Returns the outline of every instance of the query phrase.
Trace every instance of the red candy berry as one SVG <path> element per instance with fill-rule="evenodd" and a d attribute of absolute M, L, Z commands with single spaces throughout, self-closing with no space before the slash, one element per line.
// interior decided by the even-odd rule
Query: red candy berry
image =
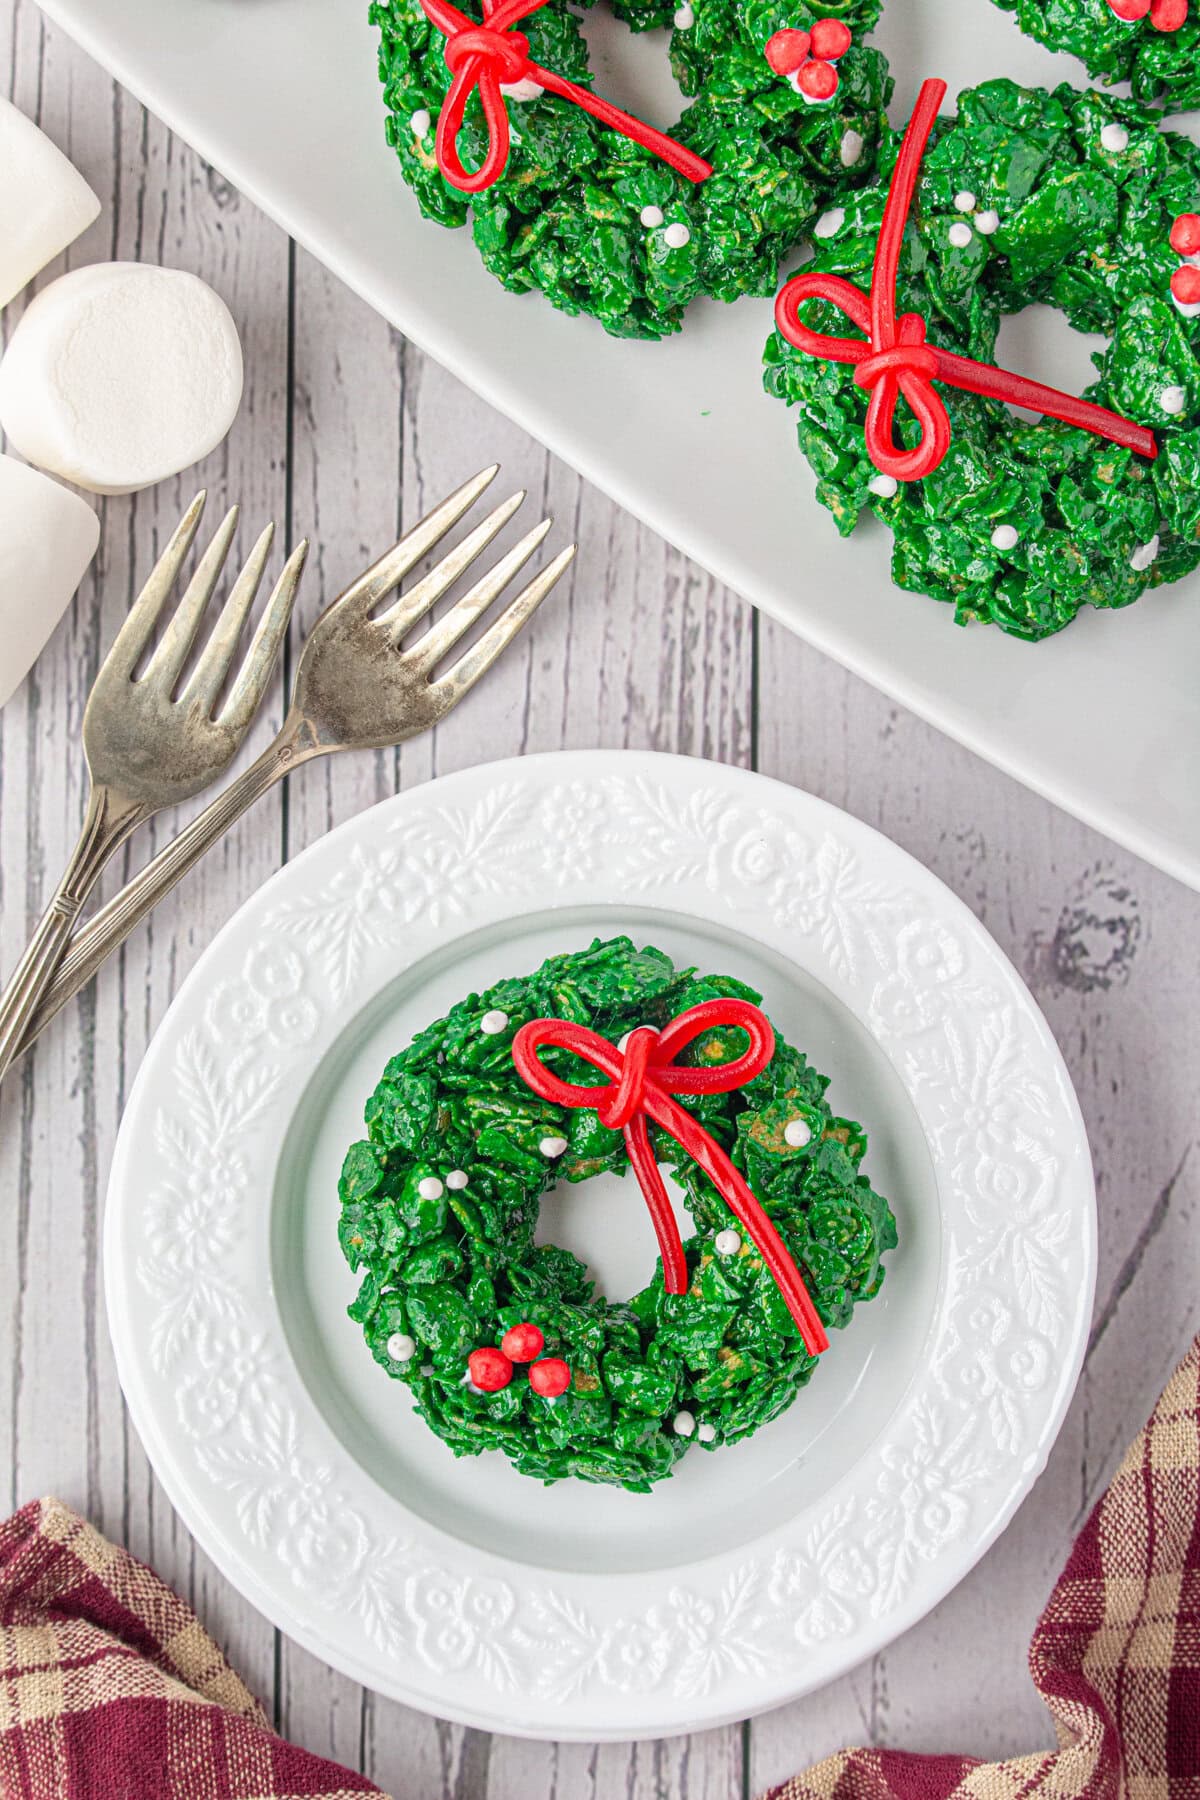
<path fill-rule="evenodd" d="M 839 86 L 839 76 L 832 64 L 824 61 L 809 61 L 799 72 L 796 79 L 803 94 L 813 101 L 826 101 L 832 98 Z"/>
<path fill-rule="evenodd" d="M 534 1392 L 545 1398 L 555 1398 L 565 1393 L 571 1384 L 571 1372 L 567 1363 L 560 1358 L 544 1358 L 532 1364 L 529 1371 L 529 1383 Z"/>
<path fill-rule="evenodd" d="M 1200 253 L 1200 213 L 1186 213 L 1177 217 L 1172 227 L 1169 240 L 1172 248 L 1183 257 Z"/>
<path fill-rule="evenodd" d="M 538 1326 L 530 1322 L 522 1322 L 508 1330 L 502 1339 L 501 1350 L 515 1364 L 531 1363 L 541 1354 L 545 1346 L 544 1334 Z"/>
<path fill-rule="evenodd" d="M 767 42 L 764 52 L 768 64 L 776 74 L 787 76 L 796 72 L 808 59 L 811 45 L 810 33 L 802 30 L 785 28 L 775 32 Z"/>
<path fill-rule="evenodd" d="M 1151 22 L 1154 28 L 1161 32 L 1170 33 L 1180 30 L 1187 22 L 1189 7 L 1189 0 L 1152 0 L 1151 11 Z"/>
<path fill-rule="evenodd" d="M 513 1376 L 513 1365 L 508 1355 L 500 1349 L 493 1347 L 483 1347 L 472 1352 L 468 1358 L 468 1369 L 471 1380 L 475 1387 L 486 1393 L 498 1392 L 508 1386 Z"/>
<path fill-rule="evenodd" d="M 825 18 L 815 22 L 811 31 L 811 44 L 813 56 L 818 59 L 833 61 L 844 55 L 852 43 L 852 32 L 843 22 L 835 19 Z"/>
<path fill-rule="evenodd" d="M 1121 21 L 1131 23 L 1143 19 L 1149 14 L 1152 0 L 1108 0 L 1109 7 Z"/>
<path fill-rule="evenodd" d="M 1190 306 L 1200 304 L 1200 268 L 1189 266 L 1176 270 L 1172 278 L 1171 289 L 1176 300 L 1182 305 Z"/>

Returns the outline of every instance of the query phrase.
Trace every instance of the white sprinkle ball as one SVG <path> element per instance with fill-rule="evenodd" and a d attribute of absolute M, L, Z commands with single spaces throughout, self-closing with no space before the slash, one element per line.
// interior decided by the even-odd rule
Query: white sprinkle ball
<path fill-rule="evenodd" d="M 974 234 L 971 226 L 963 222 L 956 222 L 949 227 L 948 237 L 951 244 L 957 248 L 966 248 L 971 244 Z"/>
<path fill-rule="evenodd" d="M 785 1127 L 784 1134 L 786 1143 L 791 1147 L 796 1148 L 803 1147 L 811 1141 L 812 1135 L 811 1129 L 804 1119 L 798 1117 L 789 1120 Z"/>
<path fill-rule="evenodd" d="M 691 233 L 686 224 L 677 222 L 669 225 L 664 232 L 664 241 L 669 249 L 680 249 L 684 247 L 690 242 Z"/>
<path fill-rule="evenodd" d="M 483 1015 L 480 1021 L 480 1029 L 486 1035 L 497 1035 L 503 1032 L 509 1024 L 509 1016 L 500 1009 L 492 1009 Z"/>
<path fill-rule="evenodd" d="M 899 484 L 897 479 L 889 475 L 880 473 L 873 477 L 868 484 L 870 492 L 880 498 L 889 499 L 895 496 L 898 491 Z"/>
<path fill-rule="evenodd" d="M 1001 551 L 1009 551 L 1015 548 L 1020 540 L 1020 535 L 1016 528 L 1009 524 L 1002 524 L 997 526 L 991 535 L 991 542 L 994 548 Z"/>
<path fill-rule="evenodd" d="M 1164 413 L 1173 416 L 1181 415 L 1185 409 L 1187 396 L 1183 386 L 1172 386 L 1163 390 L 1159 397 L 1159 403 Z"/>
<path fill-rule="evenodd" d="M 500 83 L 500 90 L 507 98 L 519 102 L 525 102 L 538 98 L 545 91 L 541 84 L 530 78 L 525 78 L 513 83 Z"/>
<path fill-rule="evenodd" d="M 469 1178 L 465 1170 L 455 1169 L 448 1172 L 445 1179 L 447 1187 L 455 1192 L 465 1189 L 468 1185 Z"/>
<path fill-rule="evenodd" d="M 998 212 L 993 209 L 987 209 L 976 217 L 975 228 L 981 235 L 988 236 L 993 235 L 1000 227 L 1000 217 Z"/>
<path fill-rule="evenodd" d="M 1123 153 L 1129 146 L 1129 132 L 1124 126 L 1118 123 L 1112 122 L 1104 126 L 1100 134 L 1101 145 L 1108 152 L 1115 154 Z"/>
<path fill-rule="evenodd" d="M 391 1335 L 387 1341 L 386 1348 L 389 1358 L 397 1362 L 406 1362 L 412 1359 L 415 1354 L 416 1346 L 415 1340 L 408 1334 L 398 1332 Z"/>
<path fill-rule="evenodd" d="M 432 122 L 430 112 L 425 109 L 418 109 L 411 115 L 410 126 L 413 135 L 419 138 L 424 138 L 430 131 Z"/>
<path fill-rule="evenodd" d="M 681 1410 L 674 1416 L 673 1429 L 675 1434 L 684 1438 L 690 1437 L 695 1430 L 696 1422 L 692 1413 L 686 1410 Z"/>
<path fill-rule="evenodd" d="M 423 1199 L 432 1201 L 442 1198 L 445 1190 L 443 1181 L 434 1175 L 421 1179 L 418 1185 L 418 1194 Z"/>
<path fill-rule="evenodd" d="M 956 194 L 954 203 L 956 210 L 962 213 L 973 213 L 977 204 L 976 195 L 972 192 L 964 189 Z"/>
<path fill-rule="evenodd" d="M 662 225 L 664 221 L 664 214 L 658 206 L 649 204 L 641 210 L 640 221 L 643 226 L 649 229 L 653 229 Z"/>
<path fill-rule="evenodd" d="M 861 133 L 853 129 L 847 129 L 843 135 L 840 147 L 840 159 L 843 166 L 849 168 L 857 165 L 861 159 L 865 146 L 865 141 Z"/>
<path fill-rule="evenodd" d="M 822 214 L 814 226 L 814 236 L 818 239 L 827 239 L 833 237 L 841 228 L 845 221 L 846 214 L 843 208 L 834 208 Z"/>
<path fill-rule="evenodd" d="M 426 1363 L 421 1366 L 420 1371 L 421 1376 L 428 1378 L 434 1374 L 433 1365 L 429 1363 Z"/>
<path fill-rule="evenodd" d="M 676 10 L 674 14 L 674 24 L 677 29 L 686 30 L 691 28 L 694 24 L 695 15 L 692 6 L 685 1 Z"/>
<path fill-rule="evenodd" d="M 734 1229 L 723 1229 L 714 1237 L 714 1247 L 717 1253 L 723 1257 L 730 1257 L 739 1253 L 741 1246 L 741 1237 Z"/>
<path fill-rule="evenodd" d="M 700 1442 L 711 1443 L 716 1439 L 717 1433 L 716 1427 L 710 1422 L 703 1422 L 698 1426 L 697 1436 Z"/>
<path fill-rule="evenodd" d="M 539 1145 L 541 1154 L 550 1159 L 555 1159 L 561 1156 L 567 1148 L 568 1142 L 566 1138 L 558 1135 L 551 1135 L 542 1138 Z"/>
<path fill-rule="evenodd" d="M 1160 550 L 1160 535 L 1156 533 L 1149 542 L 1136 548 L 1132 553 L 1129 560 L 1131 568 L 1136 572 L 1144 572 L 1151 567 L 1158 557 Z"/>

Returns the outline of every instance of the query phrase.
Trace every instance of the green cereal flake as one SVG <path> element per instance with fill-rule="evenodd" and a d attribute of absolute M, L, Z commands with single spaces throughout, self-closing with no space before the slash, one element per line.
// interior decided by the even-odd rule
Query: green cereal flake
<path fill-rule="evenodd" d="M 547 1015 L 584 1022 L 615 1042 L 637 1024 L 664 1024 L 682 1010 L 719 995 L 759 996 L 737 980 L 677 969 L 662 951 L 621 937 L 547 960 L 535 974 L 466 997 L 391 1060 L 365 1111 L 369 1138 L 347 1150 L 340 1181 L 340 1242 L 361 1284 L 351 1311 L 380 1367 L 408 1387 L 426 1424 L 460 1457 L 498 1449 L 522 1472 L 548 1483 L 571 1476 L 643 1492 L 668 1475 L 692 1442 L 710 1450 L 745 1437 L 789 1406 L 817 1367 L 750 1239 L 732 1255 L 717 1255 L 713 1237 L 738 1223 L 710 1182 L 664 1133 L 653 1132 L 654 1152 L 680 1181 L 697 1233 L 685 1243 L 689 1291 L 668 1296 L 657 1259 L 645 1286 L 628 1301 L 597 1295 L 580 1260 L 561 1247 L 532 1242 L 542 1195 L 559 1180 L 581 1182 L 602 1171 L 627 1172 L 624 1140 L 585 1109 L 561 1109 L 533 1097 L 511 1062 L 511 1038 L 523 1021 Z M 833 1115 L 824 1098 L 827 1082 L 795 1048 L 778 1038 L 772 1062 L 750 1084 L 729 1093 L 681 1098 L 742 1170 L 796 1260 L 826 1327 L 845 1327 L 856 1305 L 877 1293 L 884 1276 L 883 1255 L 897 1243 L 893 1213 L 860 1169 L 867 1145 L 861 1126 Z M 525 1320 L 542 1328 L 548 1355 L 564 1357 L 572 1371 L 572 1387 L 553 1404 L 536 1395 L 522 1374 L 497 1394 L 477 1393 L 464 1383 L 467 1356 Z M 718 1029 L 690 1046 L 689 1060 L 718 1063 L 742 1053 L 743 1034 Z M 568 1051 L 552 1050 L 545 1059 L 566 1080 L 596 1081 Z M 672 1429 L 680 1410 L 713 1430 L 689 1440 Z M 800 1116 L 811 1128 L 806 1146 L 788 1146 L 782 1126 Z M 397 1363 L 387 1347 L 396 1333 L 415 1339 L 416 1355 Z M 566 1137 L 569 1150 L 552 1161 L 539 1148 L 546 1135 Z M 489 1011 L 504 1011 L 509 1024 L 491 1038 L 479 1030 Z M 647 1218 L 647 1263 L 654 1238 Z"/>
<path fill-rule="evenodd" d="M 847 536 L 866 508 L 893 531 L 892 574 L 898 585 L 952 605 L 958 624 L 989 620 L 1011 635 L 1036 640 L 1063 629 L 1084 606 L 1118 608 L 1200 566 L 1200 323 L 1174 304 L 1169 282 L 1180 261 L 1168 242 L 1175 217 L 1200 208 L 1200 147 L 1162 127 L 1144 106 L 1092 92 L 1028 90 L 999 78 L 960 95 L 957 119 L 939 120 L 923 163 L 901 257 L 897 310 L 921 313 L 936 346 L 993 364 L 1002 317 L 1039 302 L 1062 311 L 1076 329 L 1108 339 L 1085 397 L 1153 429 L 1160 453 L 1154 461 L 1052 420 L 1029 423 L 1000 403 L 941 386 L 954 433 L 950 452 L 935 473 L 892 494 L 875 492 L 863 434 L 868 398 L 848 367 L 809 358 L 774 333 L 765 352 L 767 390 L 797 408 L 798 443 L 817 475 L 817 495 Z M 881 146 L 877 185 L 838 197 L 847 219 L 810 266 L 869 286 L 878 227 L 903 132 L 890 130 Z M 1000 223 L 992 233 L 975 229 L 968 252 L 949 245 L 957 193 L 975 197 L 969 222 L 994 211 Z M 853 330 L 839 310 L 818 302 L 805 308 L 805 322 L 842 337 Z M 1116 122 L 1126 133 L 1123 150 L 1104 146 L 1103 129 Z M 897 430 L 910 443 L 916 426 L 901 402 Z"/>
<path fill-rule="evenodd" d="M 803 238 L 833 188 L 870 177 L 892 84 L 883 54 L 863 42 L 880 17 L 881 0 L 694 0 L 692 26 L 672 28 L 672 65 L 684 95 L 694 97 L 670 135 L 712 163 L 714 175 L 694 184 L 638 144 L 604 126 L 569 101 L 546 94 L 528 102 L 509 101 L 512 140 L 508 166 L 493 187 L 468 198 L 443 179 L 433 155 L 434 129 L 449 81 L 443 38 L 415 0 L 375 0 L 369 14 L 380 33 L 379 67 L 388 113 L 386 133 L 424 216 L 448 228 L 471 224 L 477 250 L 489 271 L 513 293 L 538 289 L 561 311 L 592 314 L 614 336 L 654 339 L 678 330 L 688 304 L 702 294 L 725 300 L 774 294 L 781 257 Z M 768 66 L 762 48 L 779 27 L 809 27 L 817 17 L 836 17 L 852 28 L 855 44 L 839 62 L 840 87 L 830 104 L 811 106 Z M 521 23 L 535 61 L 574 81 L 590 86 L 587 49 L 578 18 L 562 0 L 551 0 Z M 614 0 L 616 15 L 635 31 L 673 26 L 674 0 Z M 469 102 L 459 150 L 468 168 L 481 162 L 487 139 L 477 93 Z M 664 234 L 671 223 L 687 227 L 688 243 L 671 248 Z M 662 225 L 644 226 L 640 214 L 650 205 L 663 212 Z M 848 169 L 846 145 L 863 146 Z M 431 123 L 421 136 L 412 127 L 427 115 Z"/>

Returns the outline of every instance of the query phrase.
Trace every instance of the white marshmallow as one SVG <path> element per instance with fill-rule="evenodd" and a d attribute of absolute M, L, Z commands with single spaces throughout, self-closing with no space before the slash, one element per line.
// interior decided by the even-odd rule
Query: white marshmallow
<path fill-rule="evenodd" d="M 86 181 L 44 133 L 7 99 L 0 99 L 0 308 L 7 304 L 42 268 L 76 239 L 100 215 L 100 202 Z"/>
<path fill-rule="evenodd" d="M 57 625 L 96 550 L 101 529 L 96 513 L 81 497 L 11 457 L 0 454 L 0 706 L 4 705 L 24 678 Z"/>
<path fill-rule="evenodd" d="M 205 282 L 185 272 L 129 263 L 88 266 L 60 277 L 34 298 L 17 327 L 0 367 L 0 423 L 20 453 L 30 461 L 82 487 L 101 494 L 131 493 L 180 472 L 212 451 L 228 433 L 241 402 L 243 373 L 241 349 L 235 324 L 225 304 Z"/>

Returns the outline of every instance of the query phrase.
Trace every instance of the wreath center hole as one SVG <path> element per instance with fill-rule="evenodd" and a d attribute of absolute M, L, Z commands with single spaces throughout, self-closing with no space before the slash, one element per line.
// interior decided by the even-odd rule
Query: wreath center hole
<path fill-rule="evenodd" d="M 1102 335 L 1082 332 L 1071 325 L 1064 314 L 1046 305 L 1036 304 L 1003 318 L 998 332 L 996 361 L 1000 367 L 1079 397 L 1097 380 L 1098 372 L 1092 358 L 1094 353 L 1103 352 L 1107 341 Z M 1025 408 L 1014 407 L 1010 409 L 1018 418 L 1034 421 L 1042 416 Z"/>
<path fill-rule="evenodd" d="M 543 1195 L 534 1241 L 539 1244 L 552 1243 L 570 1251 L 585 1265 L 599 1295 L 616 1302 L 631 1298 L 656 1278 L 658 1246 L 644 1197 L 632 1172 L 622 1176 L 606 1172 L 579 1184 L 561 1180 Z M 683 1202 L 683 1193 L 667 1167 L 661 1169 L 682 1239 L 686 1243 L 697 1231 Z"/>
<path fill-rule="evenodd" d="M 604 5 L 591 8 L 578 19 L 587 46 L 595 91 L 613 104 L 661 130 L 669 131 L 677 122 L 686 103 L 670 66 L 670 30 L 656 29 L 635 33 Z"/>

